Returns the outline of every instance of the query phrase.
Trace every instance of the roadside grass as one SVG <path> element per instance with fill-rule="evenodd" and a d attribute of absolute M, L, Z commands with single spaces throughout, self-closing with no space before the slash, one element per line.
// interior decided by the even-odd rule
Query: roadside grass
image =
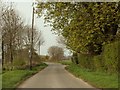
<path fill-rule="evenodd" d="M 0 90 L 2 89 L 2 65 L 0 63 Z"/>
<path fill-rule="evenodd" d="M 2 88 L 5 90 L 7 88 L 16 88 L 21 82 L 35 74 L 46 67 L 47 65 L 45 63 L 41 63 L 43 64 L 40 64 L 32 68 L 34 69 L 30 70 L 18 70 L 8 71 L 2 74 Z"/>
<path fill-rule="evenodd" d="M 2 89 L 2 75 L 0 73 L 0 90 Z"/>
<path fill-rule="evenodd" d="M 64 65 L 68 65 L 72 64 L 72 61 L 70 60 L 63 60 L 58 62 Z"/>
<path fill-rule="evenodd" d="M 68 64 L 70 65 L 66 67 L 66 71 L 67 70 L 77 77 L 80 78 L 81 78 L 85 81 L 92 85 L 93 86 L 97 88 L 118 88 L 118 75 L 116 74 L 108 74 L 104 72 L 100 72 L 96 71 L 96 72 L 81 68 L 78 66 L 72 63 L 73 64 Z"/>

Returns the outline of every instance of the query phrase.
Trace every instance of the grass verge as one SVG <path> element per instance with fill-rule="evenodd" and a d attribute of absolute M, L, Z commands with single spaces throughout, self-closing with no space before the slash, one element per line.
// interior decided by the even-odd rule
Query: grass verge
<path fill-rule="evenodd" d="M 94 72 L 86 69 L 81 68 L 78 66 L 74 64 L 70 64 L 66 67 L 66 71 L 67 70 L 77 77 L 79 78 L 83 78 L 82 79 L 90 84 L 95 87 L 100 88 L 118 88 L 118 75 L 116 74 L 111 74 L 111 75 L 104 72 L 96 72 L 98 71 Z"/>
<path fill-rule="evenodd" d="M 58 62 L 64 65 L 68 65 L 72 64 L 72 61 L 70 60 L 63 60 Z"/>
<path fill-rule="evenodd" d="M 39 64 L 38 66 L 33 67 L 33 69 L 31 70 L 20 70 L 8 71 L 2 74 L 2 88 L 5 90 L 5 88 L 15 88 L 23 81 L 29 77 L 35 74 L 46 67 L 47 65 L 45 63 L 41 63 L 43 64 Z"/>

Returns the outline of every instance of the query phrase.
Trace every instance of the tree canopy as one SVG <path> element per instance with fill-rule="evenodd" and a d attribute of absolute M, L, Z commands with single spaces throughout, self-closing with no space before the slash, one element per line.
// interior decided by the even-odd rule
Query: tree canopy
<path fill-rule="evenodd" d="M 67 2 L 48 2 L 44 3 L 38 3 L 37 8 L 38 8 L 37 11 L 38 15 L 44 15 L 46 22 L 50 22 L 51 27 L 52 25 L 52 30 L 53 30 L 64 37 L 66 41 L 66 46 L 76 52 L 85 53 L 95 54 L 99 54 L 102 50 L 102 45 L 106 43 L 108 43 L 114 40 L 117 33 L 118 27 L 118 26 L 120 23 L 120 11 L 119 13 L 120 4 L 117 2 L 90 2 L 92 3 L 86 2 L 73 3 Z"/>

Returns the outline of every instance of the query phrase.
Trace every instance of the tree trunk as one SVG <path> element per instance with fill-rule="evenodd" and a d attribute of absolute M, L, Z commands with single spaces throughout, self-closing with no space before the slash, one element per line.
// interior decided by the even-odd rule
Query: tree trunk
<path fill-rule="evenodd" d="M 13 63 L 13 51 L 12 46 L 12 42 L 10 40 L 10 60 L 11 66 Z M 12 71 L 13 67 L 12 65 L 10 69 L 11 69 Z"/>
<path fill-rule="evenodd" d="M 2 38 L 2 69 L 4 69 L 4 44 L 3 35 Z"/>

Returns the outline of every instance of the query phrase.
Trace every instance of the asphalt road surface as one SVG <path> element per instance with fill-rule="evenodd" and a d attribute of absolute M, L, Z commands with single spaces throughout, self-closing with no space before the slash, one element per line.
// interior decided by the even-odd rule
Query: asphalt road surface
<path fill-rule="evenodd" d="M 18 88 L 95 88 L 93 87 L 82 80 L 77 78 L 64 69 L 64 65 L 62 65 L 58 63 L 46 63 L 48 64 L 48 68 L 47 66 L 46 68 L 35 75 L 23 82 Z"/>

